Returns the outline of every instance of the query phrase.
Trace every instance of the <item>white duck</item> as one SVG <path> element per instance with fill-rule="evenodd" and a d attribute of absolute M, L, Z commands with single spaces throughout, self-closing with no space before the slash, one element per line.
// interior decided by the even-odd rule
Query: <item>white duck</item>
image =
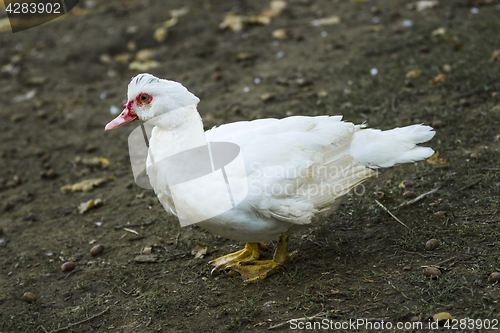
<path fill-rule="evenodd" d="M 288 232 L 295 227 L 312 224 L 319 213 L 331 210 L 342 196 L 375 173 L 374 169 L 422 160 L 434 154 L 431 148 L 416 146 L 431 139 L 435 133 L 430 126 L 414 125 L 385 131 L 364 128 L 341 120 L 342 116 L 325 116 L 311 117 L 297 116 L 280 119 L 265 119 L 227 124 L 204 132 L 201 118 L 197 111 L 198 98 L 179 83 L 157 78 L 149 74 L 139 74 L 128 84 L 128 100 L 122 113 L 105 126 L 107 131 L 137 119 L 156 122 L 149 141 L 148 160 L 148 175 L 159 200 L 166 210 L 176 214 L 171 194 L 159 169 L 154 167 L 153 162 L 210 142 L 231 142 L 239 146 L 245 164 L 248 194 L 242 202 L 224 213 L 197 223 L 200 227 L 223 237 L 247 243 L 245 249 L 210 261 L 217 269 L 233 268 L 240 273 L 247 282 L 265 278 L 290 259 L 288 251 Z M 187 189 L 182 201 L 183 210 L 198 212 L 213 209 L 208 203 L 193 198 L 209 198 L 219 195 L 209 188 L 200 186 Z M 273 260 L 259 261 L 259 249 L 265 249 L 262 242 L 278 240 Z M 228 174 L 228 183 L 241 182 L 242 178 Z"/>

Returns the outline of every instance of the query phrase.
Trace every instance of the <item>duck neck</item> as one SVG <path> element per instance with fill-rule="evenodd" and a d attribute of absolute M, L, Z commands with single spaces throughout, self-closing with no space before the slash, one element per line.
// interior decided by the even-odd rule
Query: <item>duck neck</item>
<path fill-rule="evenodd" d="M 204 131 L 202 120 L 196 108 L 196 104 L 171 111 L 166 113 L 150 121 L 157 126 L 153 131 L 150 144 L 153 151 L 158 152 L 160 156 L 156 158 L 163 158 L 197 147 L 202 146 L 207 144 Z"/>

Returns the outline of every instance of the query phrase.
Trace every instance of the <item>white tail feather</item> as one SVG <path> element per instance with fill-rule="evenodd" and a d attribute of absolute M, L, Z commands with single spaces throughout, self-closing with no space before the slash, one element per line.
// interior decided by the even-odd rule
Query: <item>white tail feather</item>
<path fill-rule="evenodd" d="M 374 129 L 362 129 L 356 132 L 352 141 L 349 152 L 357 161 L 369 167 L 375 168 L 382 167 L 390 167 L 396 164 L 414 162 L 430 157 L 435 152 L 430 148 L 417 146 L 418 143 L 423 143 L 429 141 L 436 134 L 431 127 L 422 125 L 413 125 L 405 127 L 384 131 Z"/>

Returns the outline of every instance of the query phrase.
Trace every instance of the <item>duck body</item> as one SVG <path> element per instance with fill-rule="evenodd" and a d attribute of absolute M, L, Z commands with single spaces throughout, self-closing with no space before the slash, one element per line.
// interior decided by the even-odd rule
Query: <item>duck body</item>
<path fill-rule="evenodd" d="M 430 126 L 415 125 L 383 131 L 343 121 L 341 116 L 323 116 L 313 117 L 297 116 L 280 119 L 263 119 L 226 124 L 205 132 L 197 107 L 199 99 L 177 82 L 159 79 L 149 74 L 140 74 L 132 79 L 128 87 L 128 100 L 119 116 L 106 125 L 106 131 L 138 119 L 154 124 L 150 137 L 146 165 L 150 183 L 166 211 L 179 216 L 179 221 L 187 220 L 219 236 L 247 243 L 245 249 L 210 261 L 218 269 L 233 268 L 248 282 L 266 278 L 290 260 L 288 252 L 288 236 L 291 229 L 312 225 L 322 213 L 332 213 L 343 197 L 368 178 L 376 174 L 376 169 L 423 160 L 433 154 L 433 149 L 417 145 L 431 140 L 435 133 Z M 217 173 L 213 172 L 201 183 L 195 178 L 182 183 L 182 191 L 167 175 L 174 169 L 162 162 L 186 152 L 212 146 L 212 143 L 229 143 L 239 148 L 243 172 L 220 170 L 226 183 L 220 186 L 220 179 L 210 178 Z M 278 240 L 273 260 L 259 260 L 259 249 L 265 249 L 263 242 Z M 229 191 L 232 196 L 232 208 L 227 209 L 216 199 L 226 197 Z M 199 165 L 195 162 L 182 165 L 188 172 Z M 214 160 L 211 166 L 214 172 Z"/>
<path fill-rule="evenodd" d="M 363 181 L 375 174 L 374 168 L 417 160 L 432 154 L 432 149 L 415 146 L 415 142 L 409 144 L 404 141 L 422 141 L 433 135 L 428 127 L 418 125 L 399 132 L 402 138 L 394 137 L 397 133 L 366 129 L 348 122 L 343 122 L 341 116 L 304 117 L 300 116 L 277 119 L 265 119 L 227 124 L 203 133 L 201 120 L 195 108 L 191 107 L 165 115 L 152 132 L 148 154 L 148 175 L 159 200 L 167 211 L 177 214 L 173 198 L 168 188 L 164 187 L 162 170 L 155 169 L 152 161 L 158 161 L 180 152 L 212 142 L 232 142 L 240 147 L 246 171 L 246 179 L 229 177 L 229 183 L 247 182 L 248 193 L 243 201 L 233 208 L 206 220 L 196 223 L 200 227 L 223 237 L 244 242 L 265 242 L 278 239 L 286 230 L 313 224 L 315 216 L 323 212 L 331 212 L 341 198 Z M 182 196 L 183 211 L 207 211 L 213 208 L 203 202 L 189 198 L 208 197 L 224 195 L 208 184 L 201 186 L 193 182 L 184 186 Z M 353 156 L 363 156 L 371 152 L 375 157 L 361 163 Z M 180 126 L 171 126 L 180 113 L 187 118 Z M 396 151 L 396 155 L 379 156 L 385 151 L 390 152 Z M 402 133 L 415 133 L 417 137 L 407 138 Z M 379 153 L 370 151 L 375 141 L 375 149 L 382 149 Z M 399 157 L 412 151 L 404 160 Z M 403 144 L 402 153 L 396 148 Z"/>

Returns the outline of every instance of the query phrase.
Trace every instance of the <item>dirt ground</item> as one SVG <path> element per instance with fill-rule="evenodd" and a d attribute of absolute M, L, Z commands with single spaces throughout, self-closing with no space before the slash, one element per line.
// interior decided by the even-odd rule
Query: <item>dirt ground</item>
<path fill-rule="evenodd" d="M 290 319 L 316 316 L 311 322 L 327 319 L 333 323 L 364 319 L 372 323 L 422 322 L 426 328 L 432 315 L 445 311 L 458 319 L 481 319 L 470 326 L 457 326 L 455 332 L 488 331 L 478 327 L 487 319 L 499 329 L 499 285 L 488 280 L 491 273 L 500 271 L 500 154 L 500 0 L 440 0 L 438 6 L 420 11 L 412 1 L 287 0 L 287 8 L 276 12 L 269 22 L 244 23 L 241 31 L 220 28 L 227 14 L 259 17 L 270 5 L 269 1 L 177 0 L 166 1 L 110 1 L 86 0 L 60 19 L 19 33 L 0 31 L 0 228 L 0 332 L 51 332 L 78 323 L 64 332 L 260 332 L 285 322 L 273 331 L 290 331 Z M 198 107 L 206 128 L 232 121 L 293 115 L 343 115 L 345 120 L 384 129 L 418 123 L 433 125 L 438 133 L 429 144 L 442 160 L 393 167 L 365 183 L 365 194 L 351 196 L 340 208 L 318 224 L 290 237 L 290 249 L 300 253 L 287 267 L 267 280 L 247 285 L 240 278 L 219 272 L 211 273 L 210 260 L 242 248 L 244 244 L 217 237 L 195 226 L 181 228 L 176 219 L 166 214 L 152 191 L 135 186 L 129 160 L 127 138 L 138 122 L 106 133 L 103 126 L 113 118 L 112 105 L 121 111 L 130 78 L 142 71 L 181 82 L 202 100 Z M 88 179 L 105 178 L 107 182 L 87 192 L 63 192 L 60 187 Z M 419 195 L 438 189 L 417 202 L 400 207 L 408 189 Z M 102 205 L 79 215 L 77 206 L 92 199 L 102 199 Z M 435 265 L 442 274 L 435 279 L 424 276 L 422 266 Z M 208 247 L 206 256 L 196 259 L 191 252 L 197 243 Z M 151 263 L 136 262 L 145 247 L 152 247 Z M 92 257 L 89 249 L 102 242 L 105 248 L 102 254 Z M 406 229 L 376 203 L 376 199 L 412 230 Z M 433 251 L 425 250 L 426 241 L 436 238 L 440 245 Z M 62 263 L 75 261 L 76 270 L 62 272 Z M 28 291 L 38 299 L 30 304 L 22 297 Z M 410 179 L 414 186 L 403 188 L 399 183 Z M 366 325 L 345 331 L 369 331 Z"/>

